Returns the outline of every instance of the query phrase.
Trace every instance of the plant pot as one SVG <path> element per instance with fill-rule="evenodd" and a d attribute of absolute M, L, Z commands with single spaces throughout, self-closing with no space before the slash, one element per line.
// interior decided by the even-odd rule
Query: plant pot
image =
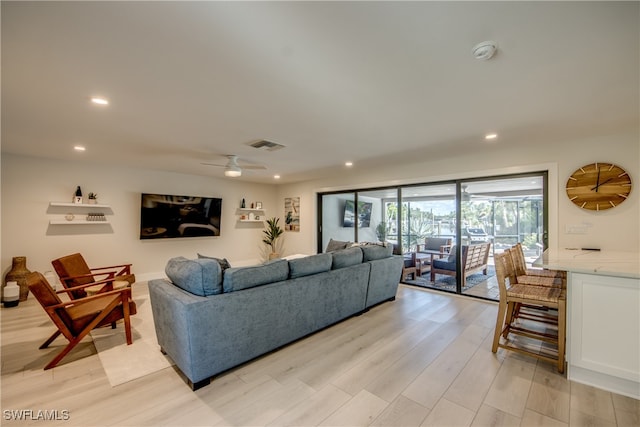
<path fill-rule="evenodd" d="M 268 259 L 271 260 L 276 259 L 280 257 L 280 254 L 275 252 L 273 252 L 269 254 Z"/>
<path fill-rule="evenodd" d="M 97 204 L 97 199 L 88 199 L 88 203 L 91 204 Z"/>

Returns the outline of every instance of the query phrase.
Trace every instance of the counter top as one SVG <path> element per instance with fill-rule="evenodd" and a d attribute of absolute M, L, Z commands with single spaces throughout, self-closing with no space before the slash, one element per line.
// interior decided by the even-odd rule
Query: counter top
<path fill-rule="evenodd" d="M 558 250 L 550 249 L 546 249 L 543 253 L 532 265 L 539 267 L 570 272 L 592 274 L 640 279 L 640 253 L 634 252 L 606 251 L 592 251 L 576 249 L 562 249 Z"/>

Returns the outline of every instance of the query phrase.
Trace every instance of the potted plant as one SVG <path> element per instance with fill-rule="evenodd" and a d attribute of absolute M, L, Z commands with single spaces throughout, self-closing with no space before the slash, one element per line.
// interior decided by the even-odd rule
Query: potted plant
<path fill-rule="evenodd" d="M 377 225 L 376 229 L 376 233 L 378 238 L 380 242 L 385 242 L 387 235 L 387 228 L 385 222 L 381 222 Z"/>
<path fill-rule="evenodd" d="M 270 246 L 271 252 L 269 255 L 269 259 L 274 259 L 279 257 L 279 253 L 277 251 L 277 243 L 279 238 L 283 233 L 283 229 L 279 225 L 279 218 L 273 217 L 266 220 L 266 227 L 263 231 L 264 234 L 263 239 L 263 243 Z"/>
<path fill-rule="evenodd" d="M 88 195 L 89 203 L 92 204 L 97 204 L 97 194 L 92 192 L 91 191 Z"/>

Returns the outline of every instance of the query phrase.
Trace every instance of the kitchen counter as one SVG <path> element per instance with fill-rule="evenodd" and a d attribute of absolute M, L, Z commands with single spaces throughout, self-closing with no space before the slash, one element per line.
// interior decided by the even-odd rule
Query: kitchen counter
<path fill-rule="evenodd" d="M 640 279 L 640 253 L 632 252 L 606 251 L 594 251 L 575 249 L 569 249 L 553 250 L 547 249 L 532 265 L 539 267 L 570 272 L 602 275 Z"/>
<path fill-rule="evenodd" d="M 640 254 L 632 252 L 564 250 L 547 250 L 532 265 L 550 269 L 567 271 L 567 341 L 566 345 L 567 377 L 572 380 L 635 398 L 640 400 Z"/>

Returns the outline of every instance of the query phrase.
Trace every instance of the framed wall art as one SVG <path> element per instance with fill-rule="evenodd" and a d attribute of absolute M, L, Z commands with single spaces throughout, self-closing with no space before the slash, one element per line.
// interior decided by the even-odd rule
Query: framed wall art
<path fill-rule="evenodd" d="M 300 232 L 300 197 L 292 197 L 290 198 L 285 198 L 284 215 L 285 213 L 285 231 L 293 231 Z"/>

